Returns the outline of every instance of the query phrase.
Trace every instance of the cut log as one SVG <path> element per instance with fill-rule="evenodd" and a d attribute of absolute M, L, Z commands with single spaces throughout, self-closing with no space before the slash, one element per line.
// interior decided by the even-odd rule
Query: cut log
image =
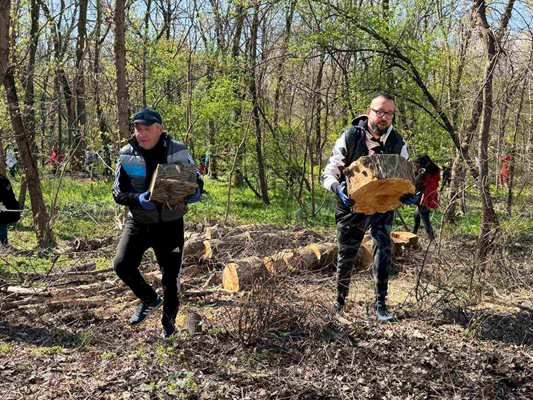
<path fill-rule="evenodd" d="M 418 236 L 414 233 L 402 231 L 391 232 L 391 238 L 393 242 L 396 246 L 402 246 L 405 248 L 413 248 L 417 246 L 418 242 Z"/>
<path fill-rule="evenodd" d="M 370 234 L 368 232 L 364 237 L 359 248 L 358 252 L 354 261 L 354 265 L 353 272 L 359 272 L 365 270 L 372 265 L 373 261 L 372 239 Z"/>
<path fill-rule="evenodd" d="M 226 265 L 223 270 L 222 278 L 223 288 L 228 291 L 233 292 L 237 292 L 252 287 L 254 283 L 258 280 L 268 276 L 268 272 L 259 257 L 252 256 Z"/>
<path fill-rule="evenodd" d="M 315 271 L 327 269 L 334 265 L 337 254 L 337 244 L 333 243 L 322 243 L 318 244 L 313 244 L 294 250 L 284 250 L 264 259 L 264 264 L 269 273 L 273 274 L 285 271 L 291 272 L 304 270 L 309 271 Z"/>
<path fill-rule="evenodd" d="M 213 226 L 204 228 L 204 238 L 208 240 L 220 238 L 222 235 L 222 229 L 217 225 Z"/>
<path fill-rule="evenodd" d="M 198 187 L 196 177 L 196 167 L 191 164 L 184 164 L 179 162 L 176 164 L 159 164 L 153 175 L 149 189 L 151 194 L 149 200 L 163 204 L 169 208 L 185 213 L 187 210 L 187 205 L 185 198 L 194 194 Z"/>
<path fill-rule="evenodd" d="M 391 239 L 392 253 L 393 257 L 399 255 L 404 251 L 408 249 L 416 248 L 418 236 L 409 232 L 400 231 L 396 231 L 391 233 Z M 372 239 L 370 233 L 366 233 L 364 237 L 357 254 L 354 264 L 354 272 L 358 272 L 366 269 L 372 265 L 373 261 Z"/>
<path fill-rule="evenodd" d="M 403 194 L 415 192 L 414 180 L 415 178 L 412 164 L 399 155 L 389 154 L 378 154 L 370 156 L 363 156 L 346 168 L 343 172 L 347 180 L 347 192 L 349 197 L 355 201 L 355 205 L 351 211 L 362 213 L 369 215 L 394 210 L 403 204 L 398 200 Z"/>

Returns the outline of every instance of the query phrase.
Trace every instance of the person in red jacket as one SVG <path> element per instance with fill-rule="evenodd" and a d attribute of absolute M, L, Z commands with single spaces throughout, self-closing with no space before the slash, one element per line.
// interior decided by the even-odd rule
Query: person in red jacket
<path fill-rule="evenodd" d="M 421 220 L 430 240 L 434 240 L 435 236 L 430 219 L 430 215 L 431 209 L 437 208 L 439 204 L 439 194 L 438 187 L 440 179 L 440 169 L 427 154 L 419 155 L 415 160 L 415 164 L 417 168 L 417 176 L 416 189 L 421 192 L 421 196 L 414 214 L 414 226 L 412 232 L 416 234 L 420 226 Z"/>
<path fill-rule="evenodd" d="M 509 169 L 508 165 L 511 160 L 511 156 L 509 154 L 505 154 L 499 158 L 499 160 L 502 165 L 502 167 L 499 173 L 498 178 L 498 184 L 503 186 L 504 185 L 509 186 Z"/>

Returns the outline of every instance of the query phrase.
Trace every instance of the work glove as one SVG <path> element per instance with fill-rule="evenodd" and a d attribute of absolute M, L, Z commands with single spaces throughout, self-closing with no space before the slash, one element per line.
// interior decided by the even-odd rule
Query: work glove
<path fill-rule="evenodd" d="M 147 191 L 139 195 L 138 199 L 140 204 L 143 209 L 148 210 L 152 210 L 156 209 L 156 205 L 155 203 L 148 200 L 149 196 L 150 196 L 150 192 Z"/>
<path fill-rule="evenodd" d="M 351 207 L 355 205 L 355 201 L 349 198 L 345 193 L 346 182 L 341 182 L 337 187 L 336 191 L 338 196 L 342 202 L 346 207 Z"/>
<path fill-rule="evenodd" d="M 200 187 L 198 187 L 196 193 L 186 198 L 186 202 L 190 204 L 190 203 L 194 203 L 200 201 L 201 197 L 201 192 Z"/>
<path fill-rule="evenodd" d="M 422 192 L 418 191 L 414 194 L 410 193 L 407 193 L 401 196 L 399 200 L 405 205 L 410 206 L 418 203 L 420 199 L 421 193 Z"/>

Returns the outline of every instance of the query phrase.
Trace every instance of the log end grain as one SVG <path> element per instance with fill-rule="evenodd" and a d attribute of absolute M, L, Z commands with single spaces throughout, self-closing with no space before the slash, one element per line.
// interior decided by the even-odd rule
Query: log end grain
<path fill-rule="evenodd" d="M 382 213 L 394 210 L 401 206 L 400 197 L 407 193 L 415 193 L 415 188 L 411 181 L 404 179 L 391 178 L 387 179 L 376 180 L 368 183 L 357 190 L 351 193 L 351 198 L 355 201 L 355 205 L 352 211 L 369 215 L 376 213 Z"/>

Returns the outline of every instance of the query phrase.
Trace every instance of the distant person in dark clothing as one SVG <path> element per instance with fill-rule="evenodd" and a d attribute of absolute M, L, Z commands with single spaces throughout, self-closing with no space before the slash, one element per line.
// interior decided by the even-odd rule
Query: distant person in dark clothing
<path fill-rule="evenodd" d="M 449 166 L 443 166 L 442 169 L 442 181 L 441 185 L 440 192 L 442 192 L 446 186 L 450 186 L 451 182 L 451 175 L 452 177 L 451 167 Z"/>
<path fill-rule="evenodd" d="M 439 197 L 438 186 L 440 179 L 440 169 L 426 153 L 417 157 L 414 162 L 417 168 L 416 176 L 417 174 L 416 190 L 421 192 L 421 196 L 414 214 L 414 226 L 412 232 L 417 234 L 421 220 L 430 240 L 434 240 L 435 238 L 430 219 L 430 210 L 438 207 L 439 203 Z"/>
<path fill-rule="evenodd" d="M 9 180 L 6 176 L 0 174 L 0 246 L 8 246 L 8 225 L 16 222 L 20 219 L 21 215 L 19 210 L 20 206 L 16 198 Z"/>

